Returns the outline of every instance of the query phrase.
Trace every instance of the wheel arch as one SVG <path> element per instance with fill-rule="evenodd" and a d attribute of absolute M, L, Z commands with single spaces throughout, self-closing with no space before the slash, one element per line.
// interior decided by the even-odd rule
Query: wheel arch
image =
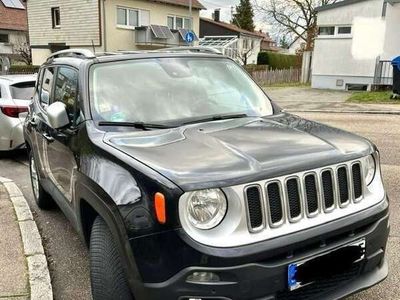
<path fill-rule="evenodd" d="M 146 299 L 144 291 L 143 281 L 138 270 L 137 266 L 129 240 L 125 227 L 124 221 L 120 215 L 118 207 L 108 195 L 99 187 L 88 178 L 82 174 L 79 175 L 75 189 L 75 194 L 78 231 L 88 247 L 90 246 L 90 236 L 92 227 L 96 217 L 100 216 L 104 220 L 112 234 L 115 243 L 120 254 L 130 287 L 136 299 Z"/>

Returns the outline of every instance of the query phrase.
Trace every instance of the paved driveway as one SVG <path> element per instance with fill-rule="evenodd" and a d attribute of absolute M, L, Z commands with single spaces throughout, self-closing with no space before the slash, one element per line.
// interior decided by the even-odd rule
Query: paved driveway
<path fill-rule="evenodd" d="M 279 88 L 265 88 L 268 95 L 283 108 L 288 111 L 305 112 L 323 112 L 327 111 L 334 112 L 382 112 L 391 113 L 396 112 L 400 113 L 400 105 L 392 104 L 370 104 L 346 103 L 346 100 L 351 96 L 350 92 L 312 89 L 309 87 L 281 87 Z"/>

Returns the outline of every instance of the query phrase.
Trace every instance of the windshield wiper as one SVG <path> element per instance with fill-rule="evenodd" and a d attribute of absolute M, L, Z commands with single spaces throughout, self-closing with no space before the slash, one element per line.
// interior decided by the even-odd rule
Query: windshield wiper
<path fill-rule="evenodd" d="M 146 130 L 150 128 L 155 129 L 164 129 L 173 128 L 170 126 L 159 124 L 155 124 L 140 122 L 121 122 L 105 121 L 101 121 L 97 124 L 100 126 L 112 126 L 127 127 L 131 127 L 139 129 Z"/>
<path fill-rule="evenodd" d="M 214 121 L 222 120 L 233 119 L 249 117 L 247 114 L 228 114 L 226 115 L 216 115 L 209 117 L 194 120 L 183 123 L 181 124 L 183 125 L 187 125 L 191 124 L 207 122 Z"/>

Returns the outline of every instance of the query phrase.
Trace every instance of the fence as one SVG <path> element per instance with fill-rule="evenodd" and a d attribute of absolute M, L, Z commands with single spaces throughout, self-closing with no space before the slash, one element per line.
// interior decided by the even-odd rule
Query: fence
<path fill-rule="evenodd" d="M 285 83 L 299 83 L 301 78 L 301 69 L 287 69 L 283 70 L 269 70 L 255 71 L 249 72 L 255 81 L 262 85 L 284 84 Z"/>
<path fill-rule="evenodd" d="M 385 60 L 377 60 L 375 71 L 374 82 L 375 85 L 392 85 L 393 83 L 393 69 L 391 63 L 391 61 Z"/>

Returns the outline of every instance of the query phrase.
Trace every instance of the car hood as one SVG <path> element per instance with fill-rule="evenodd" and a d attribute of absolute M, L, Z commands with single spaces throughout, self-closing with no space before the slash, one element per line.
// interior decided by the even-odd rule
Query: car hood
<path fill-rule="evenodd" d="M 368 140 L 347 132 L 285 113 L 265 118 L 248 118 L 209 122 L 172 129 L 165 130 L 139 131 L 124 133 L 105 133 L 104 142 L 150 167 L 163 175 L 185 190 L 189 190 L 221 186 L 227 186 L 260 180 L 329 165 L 361 157 L 370 154 L 373 150 L 373 146 Z"/>

